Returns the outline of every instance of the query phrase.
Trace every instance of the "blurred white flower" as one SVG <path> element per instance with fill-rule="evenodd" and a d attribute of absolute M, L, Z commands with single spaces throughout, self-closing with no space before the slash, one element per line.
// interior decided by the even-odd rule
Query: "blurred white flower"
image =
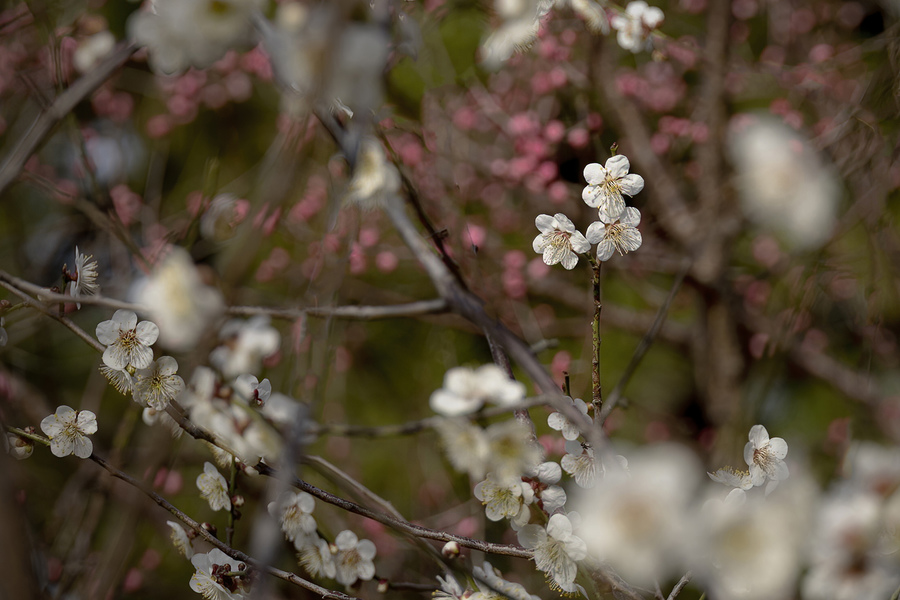
<path fill-rule="evenodd" d="M 251 405 L 258 406 L 264 405 L 270 397 L 272 392 L 272 386 L 268 379 L 263 379 L 261 383 L 256 376 L 248 374 L 243 374 L 236 378 L 233 385 L 234 392 L 244 401 Z"/>
<path fill-rule="evenodd" d="M 166 257 L 155 268 L 150 276 L 137 282 L 131 294 L 135 301 L 149 308 L 151 318 L 159 326 L 159 344 L 176 351 L 186 351 L 195 347 L 198 341 L 224 313 L 224 300 L 221 293 L 215 288 L 204 284 L 198 271 L 188 252 L 181 247 L 173 247 Z"/>
<path fill-rule="evenodd" d="M 748 497 L 743 501 L 723 501 L 717 498 L 718 492 L 710 490 L 711 497 L 695 515 L 691 529 L 695 535 L 690 538 L 697 545 L 685 551 L 685 557 L 690 559 L 689 566 L 714 597 L 724 600 L 769 600 L 790 598 L 801 567 L 800 551 L 808 533 L 808 515 L 815 500 L 805 493 L 793 494 L 791 489 L 785 489 L 767 499 L 761 495 Z"/>
<path fill-rule="evenodd" d="M 641 233 L 637 230 L 641 217 L 640 213 L 635 207 L 625 207 L 617 218 L 608 220 L 601 210 L 600 217 L 601 221 L 594 222 L 587 228 L 586 237 L 591 244 L 597 244 L 597 260 L 605 261 L 612 257 L 615 250 L 621 255 L 637 250 L 642 242 Z"/>
<path fill-rule="evenodd" d="M 644 181 L 641 176 L 634 174 L 628 174 L 630 167 L 630 161 L 623 155 L 614 155 L 607 160 L 604 167 L 598 163 L 588 164 L 584 169 L 583 175 L 588 184 L 583 190 L 582 195 L 583 201 L 589 206 L 598 209 L 600 218 L 607 224 L 615 222 L 626 208 L 622 194 L 633 196 L 640 192 L 644 186 Z"/>
<path fill-rule="evenodd" d="M 263 359 L 272 355 L 279 349 L 281 341 L 280 333 L 271 326 L 269 316 L 260 315 L 247 320 L 230 320 L 221 328 L 220 339 L 224 340 L 224 344 L 214 349 L 210 356 L 210 363 L 219 370 L 225 378 L 233 378 L 245 373 L 257 373 L 261 368 Z"/>
<path fill-rule="evenodd" d="M 781 438 L 770 438 L 765 427 L 761 425 L 755 425 L 750 429 L 749 440 L 744 449 L 744 458 L 749 467 L 751 481 L 754 486 L 761 486 L 767 479 L 771 481 L 766 490 L 767 495 L 777 486 L 778 482 L 787 479 L 789 475 L 789 469 L 783 460 L 788 451 L 787 443 Z"/>
<path fill-rule="evenodd" d="M 213 198 L 208 207 L 200 217 L 200 231 L 203 237 L 216 241 L 223 241 L 233 237 L 235 225 L 239 222 L 238 199 L 234 194 L 219 194 Z"/>
<path fill-rule="evenodd" d="M 487 478 L 476 485 L 474 489 L 474 496 L 485 505 L 486 516 L 492 521 L 498 521 L 504 518 L 514 521 L 517 527 L 526 524 L 530 518 L 530 511 L 529 506 L 534 500 L 534 492 L 530 484 L 521 480 L 515 481 L 498 480 L 493 473 L 488 473 Z"/>
<path fill-rule="evenodd" d="M 436 412 L 445 416 L 459 416 L 479 410 L 484 404 L 489 402 L 502 406 L 510 406 L 518 403 L 525 397 L 525 386 L 520 382 L 513 380 L 495 365 L 489 364 L 478 368 L 456 367 L 449 369 L 445 374 L 443 387 L 432 394 L 430 398 L 430 406 Z"/>
<path fill-rule="evenodd" d="M 73 65 L 76 71 L 80 73 L 86 73 L 92 69 L 114 49 L 116 41 L 114 35 L 108 31 L 101 31 L 81 41 L 78 45 L 73 54 Z"/>
<path fill-rule="evenodd" d="M 599 461 L 595 459 L 594 451 L 591 447 L 574 440 L 570 440 L 565 443 L 566 454 L 561 459 L 561 468 L 574 478 L 578 486 L 587 489 L 594 488 L 601 475 L 601 467 Z"/>
<path fill-rule="evenodd" d="M 268 503 L 268 511 L 271 516 L 280 522 L 283 530 L 288 540 L 292 541 L 305 534 L 316 533 L 317 525 L 312 513 L 315 507 L 315 498 L 306 492 L 296 492 L 286 491 L 274 502 Z"/>
<path fill-rule="evenodd" d="M 432 593 L 432 597 L 448 600 L 465 600 L 471 596 L 471 592 L 467 595 L 467 590 L 462 588 L 452 574 L 447 573 L 446 577 L 436 576 L 440 587 Z"/>
<path fill-rule="evenodd" d="M 28 458 L 33 454 L 34 444 L 31 440 L 19 436 L 8 431 L 5 438 L 8 454 L 19 460 L 23 460 Z"/>
<path fill-rule="evenodd" d="M 159 329 L 156 324 L 149 321 L 137 322 L 137 317 L 134 312 L 126 310 L 117 310 L 111 320 L 101 322 L 96 329 L 96 334 L 99 341 L 107 347 L 103 354 L 103 362 L 112 369 L 122 370 L 130 365 L 137 369 L 147 368 L 153 361 L 153 353 L 149 346 L 155 343 L 159 335 Z"/>
<path fill-rule="evenodd" d="M 204 464 L 204 472 L 197 477 L 196 484 L 201 493 L 201 496 L 208 501 L 212 510 L 216 511 L 224 509 L 231 510 L 231 501 L 228 490 L 228 484 L 226 480 L 219 472 L 213 464 L 206 462 Z"/>
<path fill-rule="evenodd" d="M 564 508 L 567 498 L 566 492 L 558 485 L 553 485 L 560 481 L 563 472 L 559 464 L 548 460 L 527 472 L 527 476 L 538 480 L 537 484 L 532 483 L 532 488 L 535 493 L 535 497 L 543 511 L 550 515 Z"/>
<path fill-rule="evenodd" d="M 228 600 L 249 598 L 249 594 L 243 590 L 243 579 L 229 574 L 238 571 L 239 561 L 228 556 L 218 548 L 214 548 L 211 552 L 195 554 L 191 557 L 191 562 L 196 570 L 192 576 L 190 582 L 191 589 L 200 594 L 207 600 Z"/>
<path fill-rule="evenodd" d="M 810 567 L 801 586 L 802 600 L 853 600 L 865 598 L 889 598 L 900 585 L 900 571 L 897 567 L 896 547 L 883 547 L 886 533 L 882 497 L 871 490 L 860 489 L 848 480 L 833 488 L 822 502 L 809 543 Z"/>
<path fill-rule="evenodd" d="M 399 173 L 394 165 L 386 159 L 384 150 L 380 142 L 376 138 L 366 137 L 361 140 L 354 170 L 344 198 L 345 202 L 358 205 L 366 209 L 380 208 L 388 197 L 395 194 L 399 191 L 401 182 Z"/>
<path fill-rule="evenodd" d="M 580 494 L 578 502 L 583 519 L 579 532 L 594 557 L 609 564 L 627 580 L 641 585 L 675 575 L 683 558 L 683 550 L 692 533 L 685 518 L 689 511 L 701 468 L 695 456 L 685 448 L 674 444 L 663 444 L 642 449 L 627 457 L 628 470 L 610 470 L 606 472 L 601 484 Z"/>
<path fill-rule="evenodd" d="M 488 588 L 488 595 L 492 595 L 494 590 L 501 593 L 505 597 L 515 600 L 541 600 L 538 596 L 530 594 L 522 585 L 505 580 L 502 576 L 500 572 L 493 568 L 491 564 L 485 561 L 482 567 L 474 566 L 472 570 L 477 582 L 481 581 L 487 584 Z M 458 583 L 456 589 L 459 589 Z"/>
<path fill-rule="evenodd" d="M 185 388 L 184 380 L 177 374 L 178 364 L 174 358 L 164 355 L 152 363 L 148 368 L 140 369 L 136 372 L 132 391 L 134 400 L 143 406 L 152 408 L 157 411 L 164 411 L 170 402 L 175 399 Z"/>
<path fill-rule="evenodd" d="M 358 580 L 368 581 L 376 574 L 373 559 L 376 554 L 376 547 L 372 541 L 365 539 L 360 541 L 353 531 L 346 530 L 339 533 L 335 539 L 335 545 L 338 551 L 335 555 L 336 571 L 335 579 L 340 583 L 348 586 L 353 584 Z"/>
<path fill-rule="evenodd" d="M 126 395 L 132 392 L 133 385 L 133 379 L 131 374 L 125 369 L 114 369 L 103 363 L 99 369 L 104 376 L 115 389 L 121 393 Z"/>
<path fill-rule="evenodd" d="M 569 440 L 576 440 L 580 434 L 580 430 L 575 426 L 564 416 L 558 412 L 553 412 L 547 417 L 548 425 L 553 429 L 561 432 L 564 439 Z M 577 409 L 587 417 L 588 411 L 587 404 L 581 399 L 572 399 L 567 397 L 572 401 Z"/>
<path fill-rule="evenodd" d="M 765 117 L 754 117 L 751 123 L 732 126 L 729 136 L 729 148 L 736 172 L 736 184 L 745 214 L 757 225 L 778 235 L 788 248 L 800 250 L 820 248 L 831 236 L 840 197 L 840 190 L 836 175 L 804 137 L 781 122 Z"/>
<path fill-rule="evenodd" d="M 315 577 L 323 576 L 331 578 L 336 577 L 336 570 L 335 557 L 328 542 L 313 534 L 308 536 L 300 536 L 295 539 L 295 547 L 298 552 L 298 562 L 311 575 Z"/>
<path fill-rule="evenodd" d="M 577 574 L 577 562 L 587 557 L 587 549 L 584 541 L 573 533 L 573 526 L 569 516 L 558 513 L 551 516 L 546 529 L 539 525 L 527 525 L 518 531 L 518 540 L 522 546 L 533 550 L 535 565 L 559 586 L 568 586 L 573 583 Z"/>
<path fill-rule="evenodd" d="M 486 471 L 494 471 L 499 480 L 510 480 L 517 479 L 536 467 L 542 461 L 542 451 L 539 445 L 533 440 L 533 433 L 530 427 L 515 419 L 511 419 L 490 425 L 484 432 L 487 443 Z"/>
<path fill-rule="evenodd" d="M 166 523 L 171 529 L 170 537 L 173 544 L 180 554 L 189 560 L 193 556 L 194 552 L 188 535 L 184 529 L 179 523 L 172 521 L 167 521 Z"/>
<path fill-rule="evenodd" d="M 573 269 L 578 261 L 578 255 L 586 253 L 590 250 L 590 246 L 585 236 L 575 229 L 574 225 L 568 217 L 560 212 L 552 216 L 544 214 L 537 216 L 534 223 L 541 233 L 533 239 L 533 251 L 543 255 L 544 264 L 551 265 L 559 263 L 567 270 Z"/>
<path fill-rule="evenodd" d="M 367 115 L 380 108 L 382 101 L 383 75 L 390 49 L 391 41 L 386 30 L 379 24 L 366 24 L 356 21 L 352 21 L 339 33 L 332 51 L 329 67 L 329 76 L 325 83 L 324 100 L 338 99 L 357 115 Z M 361 144 L 374 144 L 383 161 L 383 151 L 379 142 L 373 138 L 365 138 Z M 399 176 L 391 164 L 392 171 L 391 175 L 396 177 L 396 183 L 399 187 Z"/>
<path fill-rule="evenodd" d="M 262 7 L 262 0 L 151 0 L 146 10 L 138 10 L 129 17 L 127 25 L 128 37 L 134 43 L 148 48 L 150 64 L 155 71 L 168 75 L 177 74 L 192 66 L 201 69 L 208 67 L 225 55 L 228 50 L 248 44 L 253 38 L 253 29 L 250 19 L 251 12 Z"/>
<path fill-rule="evenodd" d="M 98 271 L 98 264 L 91 255 L 85 255 L 79 252 L 77 245 L 75 251 L 75 272 L 66 275 L 70 280 L 67 286 L 67 293 L 74 298 L 85 296 L 92 296 L 97 294 L 99 290 L 99 284 L 97 283 Z M 79 309 L 81 307 L 80 303 L 76 303 Z"/>
<path fill-rule="evenodd" d="M 51 441 L 51 451 L 54 456 L 63 457 L 73 454 L 80 458 L 88 458 L 92 453 L 93 448 L 92 442 L 86 437 L 97 432 L 98 428 L 96 417 L 93 412 L 84 410 L 78 412 L 65 404 L 57 408 L 55 414 L 45 417 L 40 424 L 41 429 Z"/>
<path fill-rule="evenodd" d="M 484 67 L 488 69 L 495 69 L 499 67 L 515 53 L 530 46 L 536 40 L 540 26 L 540 19 L 552 6 L 553 2 L 534 0 L 494 0 L 495 12 L 501 20 L 500 25 L 483 41 L 481 49 L 481 60 Z"/>
<path fill-rule="evenodd" d="M 644 0 L 636 0 L 628 4 L 624 15 L 616 15 L 612 17 L 611 22 L 613 29 L 617 30 L 617 41 L 622 48 L 637 53 L 649 47 L 649 34 L 663 22 L 664 14 L 659 8 L 648 6 Z"/>
<path fill-rule="evenodd" d="M 746 491 L 754 487 L 751 476 L 749 471 L 743 471 L 735 469 L 729 466 L 717 470 L 713 473 L 707 473 L 711 480 L 728 486 Z"/>
<path fill-rule="evenodd" d="M 457 471 L 466 472 L 475 480 L 480 480 L 485 477 L 487 460 L 489 451 L 487 439 L 482 429 L 462 419 L 447 418 L 439 421 L 435 427 L 440 439 L 446 455 L 451 464 Z"/>

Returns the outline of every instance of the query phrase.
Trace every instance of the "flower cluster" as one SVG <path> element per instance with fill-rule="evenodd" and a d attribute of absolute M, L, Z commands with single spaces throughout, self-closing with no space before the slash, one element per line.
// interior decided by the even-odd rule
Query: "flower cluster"
<path fill-rule="evenodd" d="M 445 375 L 443 387 L 432 394 L 430 400 L 431 409 L 444 416 L 456 416 L 468 414 L 477 411 L 487 403 L 492 403 L 502 406 L 514 406 L 525 397 L 525 385 L 511 379 L 496 365 L 490 364 L 474 369 L 463 367 L 450 368 Z"/>
<path fill-rule="evenodd" d="M 640 52 L 650 47 L 650 33 L 662 24 L 664 17 L 662 10 L 656 7 L 651 7 L 643 0 L 636 0 L 629 3 L 625 10 L 624 15 L 616 15 L 611 18 L 610 23 L 617 32 L 617 41 L 621 47 L 634 53 Z"/>
<path fill-rule="evenodd" d="M 533 241 L 533 250 L 542 255 L 546 265 L 562 264 L 565 269 L 573 269 L 578 261 L 578 255 L 587 253 L 593 243 L 597 245 L 596 259 L 605 262 L 617 251 L 622 255 L 638 249 L 643 239 L 637 228 L 641 218 L 640 212 L 634 207 L 626 207 L 622 194 L 632 196 L 643 190 L 644 179 L 635 174 L 629 174 L 630 163 L 624 155 L 616 155 L 609 158 L 604 166 L 594 162 L 584 168 L 584 176 L 588 184 L 582 192 L 582 199 L 589 206 L 598 210 L 598 220 L 590 225 L 584 235 L 577 230 L 571 220 L 565 214 L 539 215 L 534 222 L 540 233 Z"/>

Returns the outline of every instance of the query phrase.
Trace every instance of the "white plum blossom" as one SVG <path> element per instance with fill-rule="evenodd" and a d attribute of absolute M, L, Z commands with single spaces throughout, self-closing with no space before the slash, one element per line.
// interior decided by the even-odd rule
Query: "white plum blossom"
<path fill-rule="evenodd" d="M 67 273 L 67 276 L 70 280 L 67 286 L 67 293 L 74 298 L 85 296 L 92 296 L 97 294 L 99 290 L 99 284 L 97 283 L 98 271 L 98 264 L 91 255 L 85 255 L 79 252 L 77 245 L 75 251 L 75 269 L 74 273 Z M 76 303 L 79 309 L 81 305 Z"/>
<path fill-rule="evenodd" d="M 728 145 L 736 175 L 735 182 L 742 208 L 747 217 L 758 226 L 776 235 L 785 246 L 792 250 L 805 250 L 818 248 L 831 238 L 837 218 L 843 187 L 834 167 L 828 163 L 825 155 L 802 134 L 778 119 L 745 114 L 736 116 L 729 130 Z"/>
<path fill-rule="evenodd" d="M 282 529 L 288 540 L 292 541 L 305 534 L 312 534 L 316 532 L 317 525 L 312 513 L 315 507 L 315 499 L 309 494 L 303 491 L 295 493 L 288 491 L 282 494 L 276 502 L 269 503 L 268 511 L 272 517 L 281 522 Z"/>
<path fill-rule="evenodd" d="M 242 46 L 252 40 L 253 27 L 250 21 L 251 12 L 263 4 L 258 0 L 152 0 L 146 10 L 135 11 L 130 17 L 127 24 L 128 38 L 138 45 L 147 47 L 149 51 L 149 61 L 155 71 L 170 75 L 179 73 L 192 66 L 201 69 L 208 67 L 225 55 L 228 50 Z"/>
<path fill-rule="evenodd" d="M 577 562 L 587 557 L 587 549 L 584 541 L 573 533 L 573 526 L 569 516 L 558 513 L 551 516 L 546 529 L 539 525 L 527 525 L 518 531 L 518 541 L 523 546 L 534 551 L 535 566 L 547 575 L 557 586 L 564 587 L 572 586 L 577 574 Z"/>
<path fill-rule="evenodd" d="M 21 437 L 11 432 L 7 432 L 5 439 L 8 454 L 19 460 L 23 460 L 28 458 L 33 454 L 34 445 L 32 441 L 26 438 Z"/>
<path fill-rule="evenodd" d="M 744 458 L 749 467 L 750 478 L 754 486 L 761 486 L 767 479 L 771 480 L 765 493 L 770 493 L 780 481 L 787 479 L 789 475 L 789 470 L 783 459 L 788 453 L 788 444 L 781 438 L 770 438 L 766 429 L 763 425 L 755 425 L 750 429 L 749 440 L 744 448 Z"/>
<path fill-rule="evenodd" d="M 185 388 L 184 380 L 177 375 L 178 363 L 173 357 L 164 356 L 153 362 L 148 368 L 138 370 L 135 375 L 132 392 L 134 400 L 143 406 L 152 408 L 157 411 L 164 411 L 170 402 L 175 399 Z"/>
<path fill-rule="evenodd" d="M 72 56 L 73 66 L 77 72 L 84 74 L 91 70 L 104 58 L 111 53 L 115 46 L 116 42 L 115 36 L 110 32 L 105 30 L 97 33 L 85 39 L 79 43 Z"/>
<path fill-rule="evenodd" d="M 474 479 L 479 480 L 485 476 L 489 449 L 487 440 L 484 431 L 479 427 L 465 420 L 449 418 L 442 419 L 437 423 L 436 428 L 446 455 L 451 464 L 457 471 L 466 472 Z"/>
<path fill-rule="evenodd" d="M 136 282 L 130 294 L 135 301 L 149 308 L 151 319 L 159 326 L 159 341 L 161 345 L 176 351 L 184 351 L 194 348 L 198 342 L 220 318 L 224 311 L 224 300 L 222 294 L 215 288 L 204 283 L 199 271 L 187 250 L 173 246 L 163 260 L 157 265 L 149 276 Z"/>
<path fill-rule="evenodd" d="M 245 373 L 254 373 L 260 371 L 262 360 L 277 352 L 281 343 L 280 333 L 271 326 L 269 316 L 260 315 L 247 320 L 231 320 L 223 326 L 219 336 L 225 343 L 214 349 L 210 356 L 210 361 L 225 377 L 229 379 Z"/>
<path fill-rule="evenodd" d="M 628 471 L 611 469 L 606 472 L 602 484 L 581 493 L 578 505 L 584 520 L 580 531 L 593 557 L 609 564 L 628 581 L 642 585 L 674 575 L 681 566 L 683 545 L 690 534 L 685 517 L 691 506 L 701 467 L 693 453 L 673 443 L 641 449 L 628 457 Z"/>
<path fill-rule="evenodd" d="M 299 536 L 294 541 L 295 547 L 298 552 L 298 562 L 311 575 L 315 577 L 325 576 L 333 579 L 337 572 L 334 555 L 329 544 L 315 534 L 306 536 Z"/>
<path fill-rule="evenodd" d="M 468 590 L 463 589 L 455 578 L 449 572 L 446 577 L 436 576 L 440 588 L 432 593 L 432 597 L 449 600 L 464 600 L 472 594 L 466 595 Z"/>
<path fill-rule="evenodd" d="M 535 225 L 541 233 L 533 239 L 533 248 L 535 252 L 542 254 L 544 263 L 548 265 L 553 265 L 559 263 L 567 270 L 573 269 L 578 261 L 578 255 L 586 253 L 590 250 L 590 245 L 584 235 L 577 231 L 571 220 L 565 214 L 558 213 L 553 216 L 542 214 L 535 218 Z"/>
<path fill-rule="evenodd" d="M 171 529 L 170 537 L 173 544 L 180 554 L 189 560 L 194 553 L 189 536 L 184 529 L 179 523 L 172 521 L 167 521 L 166 523 Z"/>
<path fill-rule="evenodd" d="M 563 475 L 560 465 L 551 461 L 539 464 L 528 472 L 526 476 L 538 479 L 538 484 L 532 486 L 541 507 L 547 514 L 551 515 L 563 508 L 567 499 L 566 492 L 559 486 L 554 484 L 558 483 Z"/>
<path fill-rule="evenodd" d="M 80 458 L 87 458 L 92 454 L 93 448 L 92 442 L 86 437 L 97 432 L 98 428 L 96 417 L 93 412 L 85 410 L 77 411 L 66 405 L 59 406 L 55 413 L 44 418 L 40 424 L 41 430 L 51 439 L 51 451 L 54 456 L 63 457 L 73 454 Z"/>
<path fill-rule="evenodd" d="M 212 463 L 204 462 L 204 472 L 197 477 L 196 484 L 198 488 L 201 492 L 201 496 L 208 501 L 212 510 L 216 511 L 224 509 L 231 510 L 231 501 L 228 489 L 228 483 Z"/>
<path fill-rule="evenodd" d="M 338 534 L 334 542 L 337 549 L 335 556 L 336 570 L 335 578 L 339 583 L 349 586 L 359 580 L 371 580 L 375 573 L 373 559 L 376 554 L 376 547 L 372 541 L 365 539 L 360 541 L 354 532 L 346 530 Z"/>
<path fill-rule="evenodd" d="M 625 207 L 617 218 L 609 219 L 601 210 L 600 215 L 601 220 L 593 223 L 589 226 L 586 235 L 588 241 L 593 244 L 597 244 L 597 260 L 606 262 L 616 250 L 621 255 L 637 250 L 641 245 L 642 241 L 641 233 L 637 230 L 641 217 L 640 213 L 635 207 Z"/>
<path fill-rule="evenodd" d="M 630 162 L 624 155 L 614 155 L 607 160 L 604 166 L 597 163 L 588 164 L 585 168 L 583 173 L 588 185 L 583 189 L 582 198 L 589 207 L 597 208 L 601 219 L 606 223 L 613 223 L 626 208 L 622 194 L 633 196 L 640 192 L 644 186 L 644 181 L 641 176 L 634 174 L 629 174 Z"/>
<path fill-rule="evenodd" d="M 133 386 L 133 376 L 125 369 L 114 369 L 103 363 L 99 369 L 104 376 L 115 389 L 121 393 L 126 395 L 132 392 Z"/>
<path fill-rule="evenodd" d="M 499 592 L 504 596 L 516 600 L 541 600 L 538 596 L 530 594 L 522 585 L 505 580 L 500 573 L 489 563 L 485 561 L 482 567 L 475 566 L 471 569 L 477 581 L 486 583 L 489 590 Z M 458 583 L 455 589 L 459 589 Z M 469 598 L 475 598 L 474 594 Z"/>
<path fill-rule="evenodd" d="M 800 567 L 800 550 L 807 537 L 807 517 L 816 503 L 802 489 L 789 490 L 767 499 L 761 495 L 741 497 L 743 501 L 719 500 L 715 491 L 709 490 L 713 496 L 693 515 L 692 535 L 687 537 L 689 564 L 696 576 L 714 597 L 723 599 L 760 600 L 791 597 Z"/>
<path fill-rule="evenodd" d="M 447 418 L 439 421 L 436 427 L 446 454 L 453 467 L 462 472 L 467 472 L 475 480 L 483 479 L 486 473 L 493 471 L 498 481 L 513 481 L 537 466 L 541 459 L 541 449 L 532 441 L 532 433 L 529 427 L 515 420 L 501 421 L 483 429 L 462 419 Z"/>
<path fill-rule="evenodd" d="M 233 389 L 241 399 L 253 405 L 264 405 L 270 398 L 272 391 L 272 386 L 268 379 L 264 379 L 260 382 L 255 375 L 245 374 L 237 377 L 234 382 Z"/>
<path fill-rule="evenodd" d="M 456 367 L 449 369 L 445 375 L 443 387 L 432 394 L 430 400 L 431 408 L 436 412 L 445 416 L 459 416 L 479 410 L 484 404 L 489 402 L 502 406 L 510 406 L 518 403 L 525 397 L 525 385 L 508 377 L 497 365 L 489 364 L 478 368 Z"/>
<path fill-rule="evenodd" d="M 575 440 L 579 437 L 580 433 L 579 429 L 568 420 L 565 416 L 558 412 L 554 412 L 549 415 L 547 420 L 550 427 L 555 430 L 560 431 L 564 439 L 569 440 Z M 588 411 L 587 404 L 581 399 L 574 399 L 568 398 L 572 400 L 576 408 L 587 417 Z"/>
<path fill-rule="evenodd" d="M 386 198 L 397 193 L 400 188 L 401 179 L 396 167 L 386 159 L 384 148 L 378 140 L 373 138 L 365 138 L 361 141 L 355 167 L 345 195 L 344 201 L 350 204 L 356 204 L 366 209 L 378 208 L 384 205 Z"/>
<path fill-rule="evenodd" d="M 218 548 L 214 548 L 211 552 L 194 554 L 191 558 L 191 562 L 196 570 L 192 576 L 190 582 L 191 589 L 200 594 L 207 600 L 228 600 L 249 598 L 249 594 L 244 591 L 241 578 L 228 574 L 238 571 L 239 561 L 228 556 Z"/>
<path fill-rule="evenodd" d="M 533 433 L 530 427 L 515 419 L 511 419 L 492 424 L 484 430 L 487 443 L 487 449 L 486 470 L 495 472 L 498 479 L 516 479 L 527 473 L 538 465 L 542 458 L 542 451 L 540 447 L 533 439 Z"/>
<path fill-rule="evenodd" d="M 155 324 L 149 321 L 142 321 L 138 323 L 136 313 L 122 309 L 115 312 L 112 319 L 99 323 L 96 329 L 96 334 L 99 341 L 107 347 L 102 356 L 104 364 L 113 369 L 123 370 L 130 365 L 137 369 L 141 369 L 149 367 L 153 360 L 153 353 L 149 346 L 155 343 L 159 335 L 159 329 Z"/>
<path fill-rule="evenodd" d="M 566 454 L 561 458 L 561 468 L 575 479 L 577 485 L 586 489 L 594 488 L 602 473 L 600 462 L 596 459 L 592 448 L 577 441 L 572 440 L 565 443 Z"/>
<path fill-rule="evenodd" d="M 540 26 L 540 19 L 550 8 L 549 2 L 538 0 L 495 0 L 494 6 L 496 14 L 502 21 L 495 31 L 483 41 L 481 49 L 481 59 L 484 66 L 490 69 L 496 69 L 511 57 L 513 53 L 530 46 L 537 37 Z"/>
<path fill-rule="evenodd" d="M 622 48 L 637 53 L 649 47 L 649 34 L 661 24 L 664 19 L 664 15 L 661 9 L 649 6 L 644 0 L 636 0 L 628 4 L 624 15 L 616 15 L 611 18 L 611 26 L 617 31 L 617 41 Z"/>
<path fill-rule="evenodd" d="M 530 484 L 521 480 L 511 481 L 498 480 L 493 473 L 488 473 L 487 478 L 474 487 L 474 496 L 485 505 L 486 516 L 492 521 L 498 521 L 504 518 L 512 520 L 516 526 L 526 525 L 530 517 L 529 505 L 534 501 L 534 491 Z"/>

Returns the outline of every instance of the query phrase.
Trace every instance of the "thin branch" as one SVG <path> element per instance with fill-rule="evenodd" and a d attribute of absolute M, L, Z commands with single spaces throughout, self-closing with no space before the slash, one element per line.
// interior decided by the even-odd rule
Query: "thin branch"
<path fill-rule="evenodd" d="M 64 316 L 58 314 L 40 302 L 32 298 L 25 293 L 0 278 L 0 285 L 22 299 L 29 306 L 36 309 L 51 318 L 59 322 L 68 328 L 80 338 L 97 351 L 101 353 L 105 350 L 104 346 L 88 334 L 70 319 Z"/>
<path fill-rule="evenodd" d="M 41 145 L 57 124 L 61 120 L 74 109 L 76 105 L 86 98 L 99 87 L 137 51 L 137 45 L 123 43 L 97 65 L 97 67 L 77 80 L 54 100 L 48 109 L 39 114 L 15 147 L 0 165 L 0 197 L 19 175 L 30 157 Z"/>
<path fill-rule="evenodd" d="M 132 486 L 146 495 L 158 505 L 172 514 L 192 529 L 207 542 L 221 550 L 230 557 L 253 566 L 262 571 L 311 591 L 325 598 L 336 600 L 357 600 L 355 597 L 321 587 L 294 574 L 260 563 L 248 555 L 231 547 L 214 536 L 188 515 L 173 505 L 160 495 L 147 488 L 139 481 L 115 467 L 94 452 L 88 458 L 103 468 L 114 477 Z M 7 427 L 8 431 L 20 436 L 46 445 L 50 445 L 50 440 L 35 434 L 30 434 L 20 429 L 13 427 Z"/>
<path fill-rule="evenodd" d="M 691 261 L 686 259 L 680 273 L 678 273 L 667 297 L 659 309 L 652 325 L 641 340 L 633 354 L 621 377 L 609 396 L 599 415 L 598 420 L 602 425 L 621 398 L 624 390 L 645 355 L 654 341 L 668 313 L 669 308 L 691 267 Z"/>
<path fill-rule="evenodd" d="M 298 478 L 292 478 L 291 483 L 295 488 L 308 493 L 325 502 L 343 509 L 379 522 L 396 530 L 423 538 L 445 542 L 454 541 L 462 546 L 488 553 L 525 558 L 532 558 L 532 552 L 520 547 L 493 543 L 430 529 L 374 511 L 320 489 Z M 272 477 L 279 477 L 278 472 L 267 464 L 261 462 L 252 467 L 261 474 Z"/>
<path fill-rule="evenodd" d="M 692 572 L 688 571 L 677 583 L 673 588 L 667 599 L 668 600 L 674 600 L 680 593 L 683 589 L 691 580 L 692 576 Z"/>
<path fill-rule="evenodd" d="M 445 417 L 434 416 L 404 423 L 380 426 L 363 426 L 344 424 L 315 424 L 303 431 L 315 435 L 330 435 L 352 437 L 384 437 L 416 434 L 424 431 L 433 429 Z M 515 405 L 491 407 L 476 413 L 472 416 L 480 418 L 489 418 L 510 412 L 515 412 L 536 406 L 545 405 L 548 401 L 548 396 L 540 395 L 523 400 Z"/>
<path fill-rule="evenodd" d="M 412 317 L 446 312 L 448 308 L 445 300 L 439 299 L 418 301 L 403 304 L 383 306 L 347 306 L 282 309 L 263 307 L 241 306 L 229 307 L 226 312 L 233 315 L 245 316 L 265 314 L 277 319 L 295 320 L 304 316 L 338 318 L 352 320 L 372 320 L 401 317 Z"/>
<path fill-rule="evenodd" d="M 0 280 L 8 283 L 18 289 L 39 297 L 41 301 L 59 303 L 77 303 L 89 305 L 95 305 L 118 309 L 124 309 L 145 314 L 150 310 L 145 306 L 100 296 L 83 296 L 75 297 L 49 290 L 14 276 L 0 269 Z"/>

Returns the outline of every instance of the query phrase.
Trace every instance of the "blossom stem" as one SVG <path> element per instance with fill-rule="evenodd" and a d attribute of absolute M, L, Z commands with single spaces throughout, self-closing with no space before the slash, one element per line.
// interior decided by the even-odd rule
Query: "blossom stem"
<path fill-rule="evenodd" d="M 592 276 L 594 311 L 592 323 L 592 401 L 596 423 L 602 426 L 602 422 L 599 418 L 603 402 L 600 375 L 600 351 L 602 339 L 600 334 L 602 305 L 601 300 L 601 287 L 600 278 L 602 262 L 590 257 L 592 269 Z"/>
<path fill-rule="evenodd" d="M 233 542 L 235 519 L 237 509 L 232 501 L 230 510 L 228 511 L 226 531 L 226 542 L 230 547 Z M 237 465 L 234 459 L 231 459 L 230 472 L 228 491 L 229 498 L 234 498 L 236 491 Z"/>
<path fill-rule="evenodd" d="M 51 443 L 49 439 L 39 435 L 29 433 L 21 429 L 10 426 L 5 427 L 9 432 L 14 434 L 22 438 L 28 439 L 42 444 L 49 447 Z"/>

